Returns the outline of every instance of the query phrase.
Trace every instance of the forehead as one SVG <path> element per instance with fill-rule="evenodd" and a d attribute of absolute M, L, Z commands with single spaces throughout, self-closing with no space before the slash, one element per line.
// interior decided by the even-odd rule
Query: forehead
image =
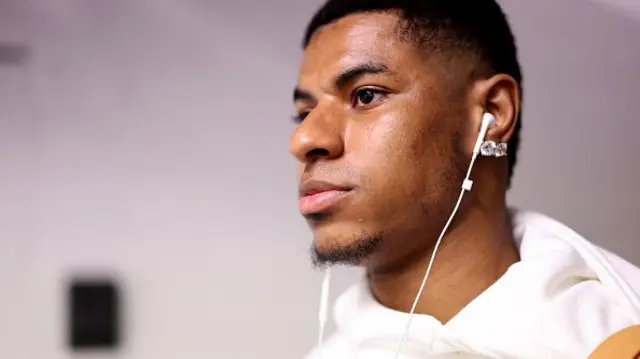
<path fill-rule="evenodd" d="M 344 68 L 357 65 L 366 62 L 382 63 L 395 72 L 401 70 L 406 71 L 417 66 L 421 58 L 413 45 L 400 39 L 398 35 L 398 25 L 399 17 L 391 13 L 365 13 L 350 15 L 322 27 L 315 33 L 304 52 L 300 69 L 300 82 L 304 83 L 306 78 L 327 78 Z"/>

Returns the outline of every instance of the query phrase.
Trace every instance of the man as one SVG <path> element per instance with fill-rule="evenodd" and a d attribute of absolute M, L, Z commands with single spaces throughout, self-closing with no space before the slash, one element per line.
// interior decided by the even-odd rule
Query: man
<path fill-rule="evenodd" d="M 596 247 L 566 227 L 542 215 L 509 209 L 505 200 L 516 161 L 521 123 L 522 78 L 512 33 L 500 6 L 493 0 L 330 0 L 317 12 L 308 27 L 304 40 L 304 53 L 294 96 L 298 125 L 289 142 L 290 151 L 300 163 L 300 209 L 314 233 L 313 256 L 317 265 L 347 264 L 365 267 L 367 276 L 339 298 L 333 311 L 338 331 L 308 356 L 315 359 L 394 358 L 401 341 L 400 358 L 586 358 L 599 344 L 616 331 L 640 322 L 640 270 L 616 256 Z M 440 234 L 456 204 L 483 118 L 489 116 L 495 119 L 483 140 L 507 145 L 506 156 L 479 156 L 471 173 L 473 183 L 440 244 L 405 340 L 401 340 L 413 305 Z"/>

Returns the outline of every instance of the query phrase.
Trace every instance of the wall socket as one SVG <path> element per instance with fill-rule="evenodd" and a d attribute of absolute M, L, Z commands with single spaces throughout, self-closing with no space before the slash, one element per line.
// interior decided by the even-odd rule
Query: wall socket
<path fill-rule="evenodd" d="M 117 349 L 121 340 L 121 297 L 118 285 L 113 279 L 97 279 L 75 278 L 70 281 L 68 288 L 68 343 L 71 349 L 75 351 L 94 350 L 109 351 Z"/>

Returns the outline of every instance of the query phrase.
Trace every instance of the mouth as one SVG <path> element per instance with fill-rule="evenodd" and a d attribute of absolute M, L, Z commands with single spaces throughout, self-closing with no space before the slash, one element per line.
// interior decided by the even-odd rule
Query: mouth
<path fill-rule="evenodd" d="M 299 207 L 302 215 L 309 215 L 326 211 L 334 206 L 348 195 L 352 190 L 352 188 L 336 185 L 330 183 L 314 181 L 308 181 L 303 184 L 300 189 Z"/>

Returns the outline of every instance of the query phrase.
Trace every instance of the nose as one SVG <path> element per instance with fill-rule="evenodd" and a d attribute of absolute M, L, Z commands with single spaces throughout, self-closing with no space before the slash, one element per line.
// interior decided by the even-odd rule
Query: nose
<path fill-rule="evenodd" d="M 333 159 L 342 156 L 344 149 L 343 129 L 337 114 L 330 115 L 325 110 L 324 114 L 319 107 L 316 107 L 298 126 L 290 138 L 289 143 L 289 152 L 299 161 L 303 163 L 309 163 L 314 162 L 320 159 Z"/>

